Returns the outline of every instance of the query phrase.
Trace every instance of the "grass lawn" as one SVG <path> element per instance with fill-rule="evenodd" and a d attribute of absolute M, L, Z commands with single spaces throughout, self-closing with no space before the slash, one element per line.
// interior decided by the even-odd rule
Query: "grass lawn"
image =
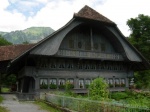
<path fill-rule="evenodd" d="M 35 101 L 34 103 L 37 105 L 39 105 L 40 109 L 49 111 L 50 112 L 62 112 L 62 111 L 54 108 L 49 105 L 48 105 L 45 103 L 41 101 Z"/>
<path fill-rule="evenodd" d="M 2 87 L 1 90 L 3 92 L 10 92 L 10 88 L 4 87 Z"/>

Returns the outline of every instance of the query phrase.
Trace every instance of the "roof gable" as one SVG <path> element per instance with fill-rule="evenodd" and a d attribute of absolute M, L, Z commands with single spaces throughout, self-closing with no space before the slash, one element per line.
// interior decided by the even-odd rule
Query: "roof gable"
<path fill-rule="evenodd" d="M 83 18 L 87 19 L 96 20 L 102 22 L 113 24 L 116 24 L 110 20 L 96 11 L 88 6 L 86 4 L 79 12 L 74 14 L 74 17 L 77 18 Z"/>

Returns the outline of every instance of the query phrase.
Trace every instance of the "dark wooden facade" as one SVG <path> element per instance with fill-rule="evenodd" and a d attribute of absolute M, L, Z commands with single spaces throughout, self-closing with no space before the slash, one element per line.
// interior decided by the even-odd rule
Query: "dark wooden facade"
<path fill-rule="evenodd" d="M 102 77 L 109 83 L 111 91 L 123 91 L 127 88 L 129 88 L 129 79 L 133 77 L 133 72 L 139 70 L 144 70 L 149 69 L 149 63 L 145 59 L 125 38 L 121 33 L 117 27 L 115 23 L 98 13 L 94 10 L 87 6 L 85 6 L 64 26 L 58 30 L 41 41 L 31 49 L 14 60 L 10 63 L 10 67 L 8 69 L 8 73 L 12 73 L 14 66 L 16 66 L 21 62 L 25 66 L 21 67 L 18 67 L 18 91 L 22 93 L 34 93 L 39 92 L 45 90 L 47 91 L 59 89 L 59 90 L 63 90 L 65 82 L 68 81 L 72 84 L 73 91 L 80 93 L 87 93 L 86 89 L 93 79 L 100 77 Z"/>

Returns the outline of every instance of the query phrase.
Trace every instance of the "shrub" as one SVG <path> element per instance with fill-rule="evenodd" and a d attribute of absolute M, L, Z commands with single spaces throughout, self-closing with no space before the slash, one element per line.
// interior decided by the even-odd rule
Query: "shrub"
<path fill-rule="evenodd" d="M 108 98 L 109 93 L 108 90 L 108 84 L 106 83 L 107 82 L 102 79 L 104 78 L 98 78 L 94 80 L 90 85 L 89 90 L 89 94 L 90 98 L 94 100 L 98 100 Z"/>
<path fill-rule="evenodd" d="M 65 89 L 65 85 L 59 85 L 59 89 Z"/>
<path fill-rule="evenodd" d="M 120 100 L 123 99 L 128 98 L 128 94 L 124 92 L 115 92 L 111 94 L 111 98 L 116 100 Z"/>
<path fill-rule="evenodd" d="M 50 89 L 56 89 L 57 87 L 57 85 L 55 84 L 50 84 L 49 88 L 50 86 Z"/>
<path fill-rule="evenodd" d="M 41 84 L 40 87 L 40 89 L 48 89 L 48 85 L 46 84 Z"/>

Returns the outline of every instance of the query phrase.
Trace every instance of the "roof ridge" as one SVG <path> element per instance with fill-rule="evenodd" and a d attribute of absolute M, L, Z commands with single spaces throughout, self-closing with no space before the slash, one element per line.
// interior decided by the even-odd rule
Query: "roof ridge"
<path fill-rule="evenodd" d="M 80 10 L 79 11 L 78 13 L 74 13 L 74 17 L 76 18 L 80 17 L 78 18 L 83 18 L 95 20 L 107 23 L 116 24 L 114 22 L 109 19 L 98 12 L 90 7 L 86 5 Z"/>

